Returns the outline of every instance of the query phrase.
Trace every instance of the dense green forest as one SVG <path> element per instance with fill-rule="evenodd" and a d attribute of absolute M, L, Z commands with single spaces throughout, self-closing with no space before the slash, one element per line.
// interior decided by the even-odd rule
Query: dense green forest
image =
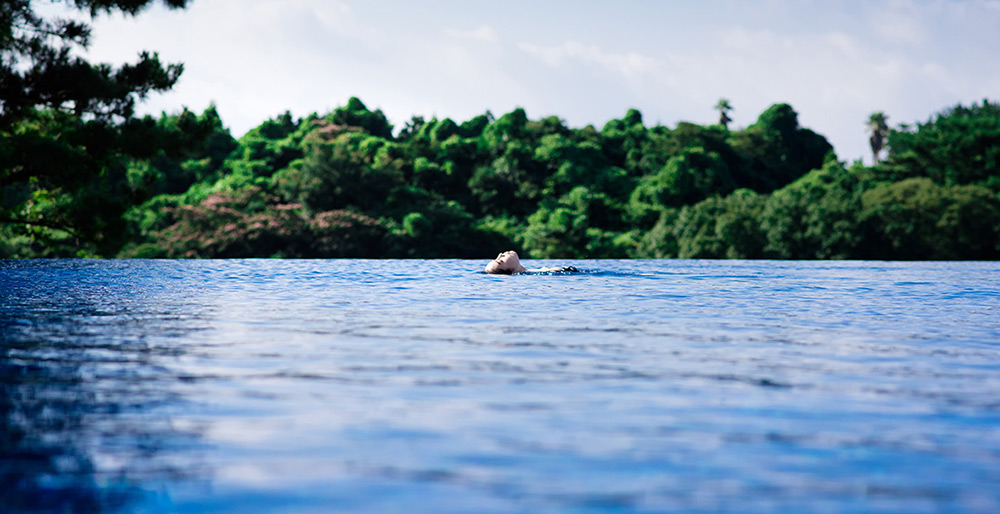
<path fill-rule="evenodd" d="M 888 131 L 888 157 L 873 167 L 840 163 L 825 138 L 799 125 L 793 108 L 775 104 L 744 130 L 682 123 L 672 128 L 646 125 L 634 109 L 598 128 L 569 128 L 556 116 L 533 120 L 520 108 L 495 118 L 488 113 L 463 121 L 414 118 L 396 132 L 382 113 L 353 98 L 332 113 L 295 119 L 287 113 L 267 121 L 235 141 L 214 109 L 138 121 L 158 138 L 146 141 L 148 156 L 114 158 L 102 164 L 99 175 L 83 186 L 63 187 L 52 177 L 32 175 L 15 184 L 6 172 L 2 255 L 10 257 L 101 256 L 142 257 L 486 257 L 509 247 L 535 258 L 562 257 L 582 258 L 997 259 L 1000 250 L 1000 105 L 990 103 L 949 109 L 923 124 Z M 32 120 L 38 127 L 63 122 L 54 113 L 39 112 Z M 86 151 L 69 146 L 61 152 Z"/>
<path fill-rule="evenodd" d="M 824 137 L 800 125 L 792 105 L 771 105 L 748 128 L 730 129 L 729 102 L 720 100 L 718 124 L 680 123 L 673 127 L 645 125 L 640 111 L 631 110 L 599 127 L 569 128 L 558 116 L 531 119 L 522 108 L 497 116 L 488 112 L 465 121 L 416 117 L 394 128 L 383 113 L 352 97 L 332 112 L 297 119 L 287 113 L 267 121 L 235 140 L 215 109 L 151 117 L 133 116 L 134 103 L 149 92 L 168 89 L 181 73 L 180 65 L 162 65 L 154 54 L 142 54 L 139 62 L 116 70 L 86 63 L 54 48 L 47 69 L 63 66 L 79 76 L 35 74 L 11 63 L 30 46 L 14 44 L 31 32 L 8 30 L 0 39 L 3 54 L 0 125 L 0 257 L 433 257 L 486 258 L 508 248 L 534 258 L 997 259 L 1000 255 L 1000 104 L 989 101 L 947 108 L 924 123 L 888 128 L 884 114 L 872 115 L 869 131 L 876 164 L 842 163 Z M 148 1 L 90 2 L 92 9 L 125 9 Z M 71 36 L 87 27 L 48 26 Z M 2 8 L 0 23 L 17 15 L 11 4 Z"/>

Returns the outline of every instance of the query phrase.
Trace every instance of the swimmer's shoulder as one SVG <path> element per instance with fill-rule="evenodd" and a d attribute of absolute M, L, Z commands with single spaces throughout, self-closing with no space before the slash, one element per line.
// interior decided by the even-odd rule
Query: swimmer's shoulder
<path fill-rule="evenodd" d="M 523 273 L 577 273 L 581 271 L 573 266 L 563 266 L 561 267 L 554 267 L 534 269 L 528 269 Z"/>

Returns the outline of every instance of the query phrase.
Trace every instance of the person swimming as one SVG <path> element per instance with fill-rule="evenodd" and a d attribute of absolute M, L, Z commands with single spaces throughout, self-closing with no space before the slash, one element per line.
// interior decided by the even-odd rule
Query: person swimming
<path fill-rule="evenodd" d="M 520 262 L 518 255 L 514 250 L 499 253 L 498 257 L 486 265 L 484 272 L 490 274 L 540 273 L 563 272 L 578 272 L 579 270 L 571 266 L 533 269 L 526 269 Z"/>

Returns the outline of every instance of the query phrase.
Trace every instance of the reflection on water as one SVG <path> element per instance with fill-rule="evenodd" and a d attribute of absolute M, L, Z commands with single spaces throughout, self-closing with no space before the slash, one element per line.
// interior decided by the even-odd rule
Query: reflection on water
<path fill-rule="evenodd" d="M 178 316 L 170 304 L 158 302 L 155 294 L 130 271 L 82 261 L 0 264 L 0 491 L 0 512 L 92 512 L 117 510 L 141 498 L 143 481 L 165 477 L 173 480 L 199 474 L 191 459 L 180 468 L 170 462 L 171 453 L 183 448 L 194 448 L 198 434 L 178 430 L 171 425 L 168 409 L 180 407 L 183 401 L 170 391 L 169 382 L 175 378 L 156 361 L 176 357 L 180 349 L 158 332 L 158 326 L 177 337 L 198 327 L 197 320 Z"/>
<path fill-rule="evenodd" d="M 823 511 L 992 512 L 1000 510 L 1000 322 L 999 264 L 983 263 L 600 261 L 571 263 L 590 273 L 495 277 L 480 273 L 482 261 L 69 261 L 0 262 L 0 512 L 199 511 L 383 512 Z"/>

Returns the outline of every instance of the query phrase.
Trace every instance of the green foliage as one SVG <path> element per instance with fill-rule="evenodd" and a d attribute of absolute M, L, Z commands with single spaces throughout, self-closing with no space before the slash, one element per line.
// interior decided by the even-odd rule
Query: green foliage
<path fill-rule="evenodd" d="M 719 111 L 719 123 L 724 129 L 728 129 L 728 124 L 733 121 L 729 116 L 729 114 L 733 109 L 728 99 L 720 98 L 715 107 L 716 110 Z"/>
<path fill-rule="evenodd" d="M 142 52 L 138 61 L 116 69 L 106 64 L 92 64 L 74 54 L 74 50 L 86 48 L 91 40 L 91 29 L 84 21 L 47 18 L 38 14 L 30 0 L 8 0 L 0 4 L 0 96 L 3 108 L 0 114 L 0 131 L 31 115 L 37 109 L 54 109 L 80 116 L 87 115 L 105 122 L 131 118 L 137 101 L 152 92 L 168 90 L 177 80 L 184 68 L 180 65 L 163 65 L 156 54 Z M 78 0 L 69 4 L 93 16 L 99 12 L 121 11 L 127 14 L 136 14 L 153 1 L 149 0 Z M 164 0 L 165 5 L 177 8 L 184 7 L 188 0 Z"/>
<path fill-rule="evenodd" d="M 746 259 L 763 257 L 763 235 L 759 225 L 760 214 L 763 206 L 763 199 L 755 192 L 745 189 L 741 189 L 724 198 L 716 196 L 684 208 L 680 211 L 673 231 L 677 241 L 677 258 L 733 258 Z"/>
<path fill-rule="evenodd" d="M 905 259 L 952 260 L 956 259 L 991 260 L 1000 258 L 1000 199 L 986 188 L 974 185 L 960 186 L 940 186 L 924 176 L 878 186 L 863 193 L 861 219 L 867 239 L 863 254 L 891 259 Z"/>
<path fill-rule="evenodd" d="M 890 131 L 888 141 L 890 150 L 887 163 L 879 169 L 887 180 L 900 180 L 916 177 L 926 177 L 941 185 L 981 184 L 1000 192 L 1000 105 L 984 100 L 981 104 L 968 107 L 959 105 L 944 111 L 926 123 L 918 125 L 915 129 L 904 128 Z"/>
<path fill-rule="evenodd" d="M 668 207 L 679 207 L 692 204 L 711 196 L 727 194 L 736 188 L 728 168 L 717 153 L 707 152 L 704 148 L 696 147 L 686 149 L 670 159 L 658 173 L 643 178 L 633 194 L 633 201 L 648 205 L 660 205 Z"/>
<path fill-rule="evenodd" d="M 526 255 L 535 258 L 553 258 L 557 257 L 584 258 L 587 241 L 587 219 L 584 205 L 582 210 L 580 205 L 570 205 L 560 202 L 541 206 L 528 220 L 528 225 L 523 234 L 518 238 L 525 251 Z M 576 196 L 585 196 L 588 192 L 583 188 Z"/>
<path fill-rule="evenodd" d="M 879 111 L 871 114 L 868 123 L 868 128 L 870 135 L 869 141 L 873 154 L 873 163 L 878 164 L 882 150 L 889 132 L 887 117 L 884 112 Z"/>
<path fill-rule="evenodd" d="M 92 64 L 76 54 L 90 43 L 91 30 L 85 21 L 48 18 L 38 14 L 30 0 L 14 0 L 0 3 L 0 187 L 4 192 L 0 209 L 1 232 L 4 236 L 3 255 L 15 257 L 94 255 L 113 255 L 127 239 L 121 214 L 136 200 L 129 188 L 129 163 L 134 159 L 148 159 L 160 152 L 183 146 L 184 141 L 171 141 L 171 127 L 160 126 L 151 118 L 136 119 L 133 115 L 136 103 L 150 93 L 169 89 L 179 78 L 183 66 L 162 64 L 156 54 L 142 52 L 137 62 L 116 68 L 107 64 Z M 79 0 L 68 5 L 93 15 L 99 12 L 139 13 L 151 0 Z M 172 7 L 183 7 L 187 0 L 170 0 L 163 2 Z M 138 179 L 135 183 L 150 185 L 156 180 Z"/>
<path fill-rule="evenodd" d="M 496 155 L 491 162 L 485 162 L 477 166 L 468 184 L 478 214 L 483 215 L 490 213 L 511 215 L 520 218 L 525 218 L 536 209 L 539 201 L 543 198 L 544 180 L 544 171 L 534 158 L 534 148 L 525 141 L 497 136 L 498 132 L 490 133 L 494 125 L 507 122 L 508 114 L 498 120 L 484 131 L 484 140 L 494 136 L 503 149 L 491 148 L 488 155 Z M 506 128 L 518 133 L 525 133 L 524 128 L 516 129 L 512 126 Z"/>
<path fill-rule="evenodd" d="M 666 209 L 661 214 L 651 229 L 642 231 L 630 257 L 655 259 L 670 258 L 676 258 L 679 252 L 679 246 L 674 230 L 678 220 L 679 209 Z"/>
<path fill-rule="evenodd" d="M 328 121 L 334 126 L 349 130 L 361 130 L 370 135 L 388 139 L 392 137 L 392 128 L 382 110 L 370 111 L 361 100 L 355 97 L 351 97 L 346 105 L 337 109 L 328 117 Z"/>
<path fill-rule="evenodd" d="M 547 178 L 544 182 L 543 193 L 547 197 L 558 197 L 581 185 L 603 191 L 615 197 L 627 197 L 632 185 L 624 170 L 610 165 L 599 145 L 588 141 L 577 142 L 562 134 L 549 134 L 542 137 L 535 151 L 534 159 L 542 168 Z"/>
<path fill-rule="evenodd" d="M 600 133 L 602 144 L 602 149 L 611 164 L 626 169 L 634 169 L 634 161 L 639 160 L 644 147 L 647 143 L 649 135 L 647 130 L 643 123 L 641 114 L 636 109 L 629 109 L 623 118 L 611 120 L 605 124 Z"/>
<path fill-rule="evenodd" d="M 761 227 L 767 238 L 767 256 L 786 259 L 843 259 L 857 256 L 861 237 L 858 228 L 858 214 L 861 208 L 861 179 L 835 160 L 830 160 L 820 169 L 813 171 L 786 187 L 774 193 L 767 199 L 763 213 Z"/>
<path fill-rule="evenodd" d="M 365 211 L 378 211 L 385 208 L 385 200 L 392 191 L 403 184 L 403 175 L 395 162 L 379 151 L 388 142 L 384 139 L 359 132 L 346 132 L 329 139 L 322 137 L 313 138 L 307 144 L 303 161 L 297 165 L 301 182 L 298 189 L 302 203 L 312 211 L 319 211 L 352 207 Z"/>
<path fill-rule="evenodd" d="M 609 228 L 618 226 L 623 213 L 618 209 L 616 203 L 606 193 L 593 191 L 584 186 L 578 186 L 555 202 L 545 201 L 536 212 L 529 217 L 527 228 L 518 238 L 527 255 L 537 258 L 552 258 L 561 257 L 582 258 L 605 257 L 609 258 L 626 257 L 627 249 L 617 247 L 623 240 L 616 240 L 618 233 Z"/>
<path fill-rule="evenodd" d="M 299 204 L 288 204 L 254 186 L 240 190 L 225 190 L 213 193 L 195 204 L 175 203 L 168 200 L 158 202 L 162 208 L 162 221 L 142 220 L 144 241 L 125 248 L 122 254 L 129 257 L 207 258 L 280 257 L 365 257 L 374 251 L 388 253 L 393 245 L 388 227 L 376 219 L 347 210 L 324 211 L 306 215 Z"/>
<path fill-rule="evenodd" d="M 756 123 L 741 132 L 732 134 L 730 139 L 734 148 L 739 152 L 749 157 L 749 168 L 743 177 L 739 178 L 739 185 L 760 192 L 768 192 L 786 185 L 809 171 L 818 168 L 822 165 L 827 154 L 833 150 L 831 145 L 821 136 L 812 131 L 799 126 L 796 112 L 788 104 L 776 104 L 760 115 Z"/>
<path fill-rule="evenodd" d="M 223 125 L 216 109 L 212 106 L 199 116 L 187 110 L 176 116 L 162 116 L 157 122 L 158 131 L 152 134 L 158 138 L 150 143 L 157 153 L 150 159 L 136 159 L 130 163 L 127 173 L 127 181 L 136 202 L 160 194 L 177 194 L 185 192 L 195 183 L 219 179 L 224 162 L 237 147 L 237 143 Z"/>
<path fill-rule="evenodd" d="M 2 204 L 7 222 L 0 225 L 0 256 L 245 257 L 441 257 L 482 258 L 512 248 L 531 258 L 997 259 L 1000 255 L 1000 178 L 996 170 L 997 107 L 991 104 L 949 110 L 925 125 L 890 132 L 888 159 L 872 167 L 841 164 L 824 138 L 799 126 L 796 112 L 786 104 L 771 106 L 746 130 L 731 130 L 722 124 L 647 127 L 636 109 L 602 126 L 572 129 L 554 115 L 532 121 L 521 108 L 495 118 L 489 112 L 466 121 L 412 117 L 395 137 L 385 116 L 353 97 L 329 114 L 296 119 L 286 112 L 233 139 L 214 109 L 153 118 L 128 118 L 112 123 L 55 109 L 35 110 L 17 120 L 0 140 L 0 159 L 5 165 Z"/>
<path fill-rule="evenodd" d="M 474 218 L 461 205 L 454 201 L 437 201 L 427 206 L 423 211 L 410 213 L 403 217 L 402 225 L 403 231 L 402 245 L 406 248 L 405 253 L 407 257 L 424 258 L 478 258 L 486 251 L 509 244 L 510 239 L 487 226 L 477 225 Z"/>
<path fill-rule="evenodd" d="M 149 118 L 127 120 L 117 125 L 93 119 L 85 120 L 72 114 L 51 111 L 36 111 L 33 116 L 20 119 L 0 140 L 0 183 L 4 192 L 0 209 L 0 222 L 23 227 L 7 227 L 7 232 L 32 240 L 30 245 L 22 245 L 11 256 L 26 257 L 37 256 L 106 255 L 113 254 L 128 239 L 121 216 L 142 193 L 131 188 L 137 183 L 146 184 L 145 180 L 138 180 L 129 165 L 135 159 L 150 159 L 153 148 L 147 142 L 162 139 L 164 130 Z M 44 248 L 43 253 L 34 252 L 30 248 Z"/>
<path fill-rule="evenodd" d="M 648 257 L 837 259 L 997 259 L 1000 252 L 1000 105 L 990 102 L 947 109 L 924 124 L 889 130 L 886 113 L 876 112 L 866 121 L 875 162 L 872 167 L 840 164 L 825 138 L 799 125 L 797 113 L 787 103 L 770 106 L 746 130 L 729 129 L 730 102 L 718 100 L 719 124 L 680 123 L 675 127 L 647 126 L 637 109 L 600 127 L 570 128 L 556 115 L 532 120 L 521 107 L 496 118 L 488 112 L 466 121 L 412 117 L 396 134 L 385 115 L 354 97 L 328 114 L 296 119 L 286 112 L 233 139 L 213 106 L 199 115 L 186 110 L 157 118 L 134 116 L 135 105 L 151 93 L 169 90 L 181 75 L 182 65 L 162 63 L 155 53 L 141 52 L 135 62 L 118 66 L 91 63 L 80 57 L 92 38 L 89 23 L 39 16 L 31 0 L 0 2 L 0 257 L 135 256 L 170 257 L 304 256 L 329 257 L 482 257 L 512 247 L 534 257 Z M 153 0 L 76 0 L 66 5 L 90 15 L 117 12 L 135 15 Z M 184 7 L 188 0 L 163 0 L 170 7 Z"/>
<path fill-rule="evenodd" d="M 729 117 L 729 113 L 733 112 L 733 107 L 726 98 L 720 98 L 718 103 L 715 104 L 715 110 L 719 111 L 719 123 L 724 129 L 728 129 L 730 123 L 734 120 Z"/>

